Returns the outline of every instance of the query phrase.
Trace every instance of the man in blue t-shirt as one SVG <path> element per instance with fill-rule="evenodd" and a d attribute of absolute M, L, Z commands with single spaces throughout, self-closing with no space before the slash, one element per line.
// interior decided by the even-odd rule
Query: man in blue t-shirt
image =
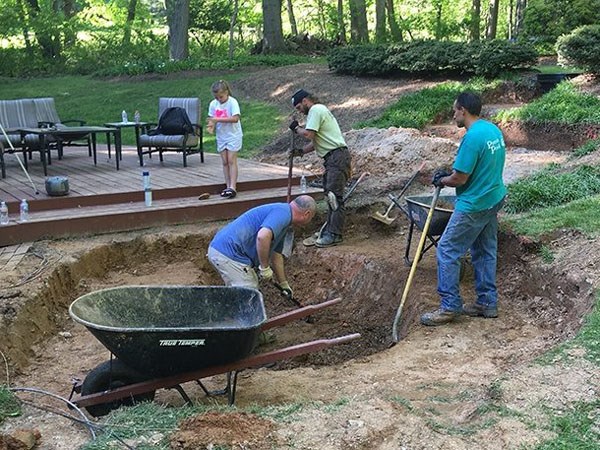
<path fill-rule="evenodd" d="M 285 235 L 291 225 L 303 225 L 309 223 L 315 215 L 316 209 L 316 204 L 313 198 L 307 195 L 301 195 L 289 203 L 275 203 L 259 206 L 249 210 L 217 232 L 209 246 L 207 257 L 219 273 L 226 285 L 258 288 L 259 279 L 269 280 L 275 277 L 280 289 L 288 294 L 292 299 L 293 293 L 285 274 L 282 253 Z M 258 276 L 255 270 L 258 269 Z"/>
<path fill-rule="evenodd" d="M 441 298 L 439 310 L 421 315 L 422 324 L 432 326 L 441 325 L 452 321 L 461 314 L 477 317 L 497 318 L 497 295 L 496 282 L 498 214 L 507 191 L 503 181 L 503 172 L 506 148 L 502 134 L 497 126 L 480 118 L 482 104 L 478 95 L 465 91 L 457 97 L 453 107 L 455 124 L 467 129 L 458 149 L 451 173 L 440 170 L 435 172 L 432 183 L 437 187 L 451 186 L 456 188 L 456 202 L 454 211 L 437 246 L 438 278 L 438 292 Z M 475 276 L 476 301 L 464 307 L 459 288 L 461 260 L 470 249 Z"/>

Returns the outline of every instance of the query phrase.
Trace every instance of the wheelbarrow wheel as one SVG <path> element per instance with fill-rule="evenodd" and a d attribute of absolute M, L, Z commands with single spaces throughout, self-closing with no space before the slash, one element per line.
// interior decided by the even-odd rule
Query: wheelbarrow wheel
<path fill-rule="evenodd" d="M 86 377 L 82 385 L 81 392 L 83 396 L 105 391 L 125 386 L 146 380 L 146 378 L 117 359 L 111 361 L 107 361 L 99 365 L 90 372 Z M 128 397 L 101 404 L 86 406 L 86 410 L 94 417 L 98 417 L 103 416 L 122 406 L 131 406 L 137 403 L 154 400 L 155 391 L 149 392 Z"/>

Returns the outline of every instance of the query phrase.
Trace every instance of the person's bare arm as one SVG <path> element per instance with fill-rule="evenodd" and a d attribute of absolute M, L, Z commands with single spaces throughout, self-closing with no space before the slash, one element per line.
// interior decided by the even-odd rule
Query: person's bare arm
<path fill-rule="evenodd" d="M 272 243 L 273 235 L 272 231 L 268 228 L 263 227 L 258 231 L 256 241 L 257 252 L 260 266 L 263 268 L 270 267 L 270 262 L 269 258 L 271 243 Z"/>
<path fill-rule="evenodd" d="M 458 187 L 464 185 L 468 180 L 469 174 L 453 170 L 452 174 L 446 177 L 441 178 L 441 182 L 446 186 L 453 187 Z"/>
<path fill-rule="evenodd" d="M 281 283 L 287 280 L 286 279 L 284 264 L 284 259 L 282 254 L 274 252 L 271 258 L 272 268 L 274 272 L 277 282 Z"/>

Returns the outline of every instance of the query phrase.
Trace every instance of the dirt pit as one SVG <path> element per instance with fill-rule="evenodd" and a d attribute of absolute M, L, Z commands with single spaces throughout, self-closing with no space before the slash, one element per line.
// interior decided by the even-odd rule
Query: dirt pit
<path fill-rule="evenodd" d="M 417 444 L 424 438 L 447 442 L 432 429 L 422 430 L 423 424 L 434 418 L 441 427 L 465 426 L 473 433 L 499 432 L 495 427 L 484 427 L 485 418 L 475 414 L 478 405 L 488 400 L 495 380 L 525 369 L 533 357 L 574 334 L 592 301 L 591 287 L 579 278 L 563 279 L 542 268 L 533 269 L 527 245 L 510 236 L 501 235 L 498 280 L 501 302 L 501 317 L 494 320 L 463 318 L 447 327 L 432 329 L 418 325 L 419 314 L 437 308 L 435 251 L 427 252 L 417 270 L 400 322 L 401 343 L 391 348 L 391 327 L 409 270 L 404 260 L 408 219 L 400 215 L 392 225 L 385 225 L 368 217 L 379 205 L 363 205 L 351 210 L 344 244 L 330 249 L 304 248 L 300 240 L 313 230 L 298 232 L 295 252 L 287 265 L 289 280 L 298 299 L 308 305 L 339 297 L 342 301 L 313 315 L 311 321 L 296 321 L 272 330 L 275 340 L 255 350 L 260 353 L 313 340 L 360 333 L 361 339 L 277 363 L 272 367 L 242 371 L 238 380 L 236 406 L 273 405 L 307 401 L 344 404 L 333 416 L 318 410 L 295 424 L 276 423 L 268 434 L 269 448 L 387 448 L 378 444 L 400 432 L 394 422 L 410 419 L 400 405 L 405 401 L 424 411 L 422 417 L 416 417 L 404 442 L 416 444 L 407 448 L 470 448 L 459 438 L 454 446 L 422 447 Z M 34 289 L 14 288 L 15 302 L 22 296 L 30 297 L 9 330 L 3 349 L 18 372 L 11 385 L 36 387 L 68 398 L 72 379 L 84 379 L 91 369 L 109 358 L 109 353 L 85 328 L 68 318 L 67 308 L 71 301 L 85 293 L 113 286 L 158 284 L 181 285 L 209 285 L 222 283 L 204 256 L 217 223 L 200 232 L 182 227 L 165 234 L 133 233 L 111 242 L 99 236 L 94 245 L 77 241 L 41 242 L 34 245 L 37 254 L 62 254 L 62 258 Z M 32 413 L 4 424 L 4 431 L 28 425 L 42 432 L 41 449 L 74 449 L 90 437 L 85 428 L 53 416 Z M 297 308 L 267 284 L 262 288 L 268 317 Z M 193 402 L 227 404 L 226 398 L 209 398 L 192 382 L 183 386 Z M 176 390 L 158 390 L 155 401 L 171 408 L 185 403 Z M 171 442 L 172 448 L 203 448 L 197 439 L 190 445 L 181 432 Z M 534 441 L 541 436 L 516 427 L 513 431 L 521 443 Z M 466 302 L 473 297 L 472 274 L 468 269 L 462 287 Z M 215 376 L 203 381 L 210 390 L 224 387 L 225 376 Z M 229 444 L 242 442 L 249 437 L 237 434 Z M 448 405 L 435 400 L 436 396 L 449 396 Z M 503 448 L 509 439 L 485 448 Z M 523 401 L 519 394 L 516 400 L 508 395 L 503 401 Z M 340 430 L 334 424 L 341 419 L 345 424 Z M 263 448 L 257 443 L 239 448 Z M 327 435 L 328 445 L 318 444 Z M 202 445 L 215 444 L 209 437 Z"/>

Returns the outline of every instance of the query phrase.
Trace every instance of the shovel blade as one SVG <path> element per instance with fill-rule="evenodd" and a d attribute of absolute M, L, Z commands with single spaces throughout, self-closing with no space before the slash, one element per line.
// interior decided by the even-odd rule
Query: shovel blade
<path fill-rule="evenodd" d="M 395 221 L 396 217 L 390 217 L 387 215 L 382 214 L 378 212 L 376 212 L 371 215 L 371 219 L 372 218 L 385 224 L 388 225 L 392 224 Z"/>

